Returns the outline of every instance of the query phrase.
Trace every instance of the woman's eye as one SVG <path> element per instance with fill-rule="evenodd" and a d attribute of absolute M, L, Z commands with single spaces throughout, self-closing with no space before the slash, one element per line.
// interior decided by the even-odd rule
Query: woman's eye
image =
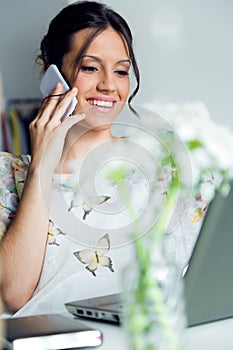
<path fill-rule="evenodd" d="M 118 75 L 123 76 L 128 76 L 129 74 L 129 72 L 124 70 L 117 70 L 114 72 Z"/>
<path fill-rule="evenodd" d="M 92 66 L 87 66 L 83 65 L 82 67 L 81 65 L 81 70 L 85 72 L 92 72 L 97 71 L 97 68 L 96 68 Z"/>

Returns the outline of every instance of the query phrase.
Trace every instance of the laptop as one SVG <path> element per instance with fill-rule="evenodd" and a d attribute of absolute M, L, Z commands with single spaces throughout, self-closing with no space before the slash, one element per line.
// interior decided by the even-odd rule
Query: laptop
<path fill-rule="evenodd" d="M 122 293 L 117 293 L 115 294 L 105 295 L 103 296 L 69 302 L 65 304 L 66 308 L 72 315 L 84 318 L 94 319 L 100 321 L 108 322 L 110 323 L 119 324 L 123 322 L 123 310 Z"/>
<path fill-rule="evenodd" d="M 233 317 L 233 190 L 231 186 L 230 194 L 225 198 L 218 192 L 210 205 L 204 220 L 190 259 L 189 264 L 184 275 L 185 293 L 187 319 L 189 327 L 202 324 Z M 68 302 L 65 305 L 68 311 L 75 316 L 104 321 L 119 324 L 123 321 L 122 300 L 121 293 L 111 295 L 93 298 L 85 300 Z"/>

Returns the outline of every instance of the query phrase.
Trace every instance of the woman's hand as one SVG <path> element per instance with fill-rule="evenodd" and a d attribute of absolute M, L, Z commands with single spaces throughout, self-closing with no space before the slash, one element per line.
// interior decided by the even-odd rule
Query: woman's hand
<path fill-rule="evenodd" d="M 53 96 L 44 101 L 41 109 L 35 119 L 31 122 L 30 126 L 32 157 L 31 167 L 37 168 L 42 166 L 41 170 L 45 170 L 48 175 L 52 174 L 60 160 L 62 154 L 65 138 L 68 131 L 73 125 L 85 118 L 83 114 L 71 116 L 67 118 L 61 123 L 61 119 L 72 100 L 77 94 L 77 89 L 75 87 L 68 92 L 61 101 L 59 94 L 62 94 L 63 90 L 62 84 L 58 83 L 52 94 L 57 96 Z"/>

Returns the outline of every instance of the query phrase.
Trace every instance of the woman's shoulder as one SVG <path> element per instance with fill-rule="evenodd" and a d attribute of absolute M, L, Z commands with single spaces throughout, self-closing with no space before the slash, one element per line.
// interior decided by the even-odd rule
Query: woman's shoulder
<path fill-rule="evenodd" d="M 30 156 L 24 155 L 16 155 L 11 153 L 5 152 L 0 152 L 0 172 L 2 181 L 0 187 L 0 193 L 8 191 L 12 192 L 16 192 L 21 195 L 24 185 L 27 174 L 30 161 Z"/>
<path fill-rule="evenodd" d="M 28 166 L 30 162 L 30 156 L 28 155 L 17 155 L 7 152 L 1 151 L 0 154 L 0 166 L 2 167 L 7 166 L 8 168 L 14 166 L 12 167 L 19 166 Z"/>

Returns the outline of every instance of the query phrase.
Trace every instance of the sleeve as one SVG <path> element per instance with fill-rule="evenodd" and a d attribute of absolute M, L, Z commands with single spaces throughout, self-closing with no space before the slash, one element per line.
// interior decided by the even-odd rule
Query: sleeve
<path fill-rule="evenodd" d="M 0 239 L 2 238 L 7 229 L 10 225 L 13 219 L 18 206 L 19 201 L 22 194 L 23 189 L 27 173 L 28 165 L 21 156 L 17 156 L 6 152 L 0 152 Z"/>

